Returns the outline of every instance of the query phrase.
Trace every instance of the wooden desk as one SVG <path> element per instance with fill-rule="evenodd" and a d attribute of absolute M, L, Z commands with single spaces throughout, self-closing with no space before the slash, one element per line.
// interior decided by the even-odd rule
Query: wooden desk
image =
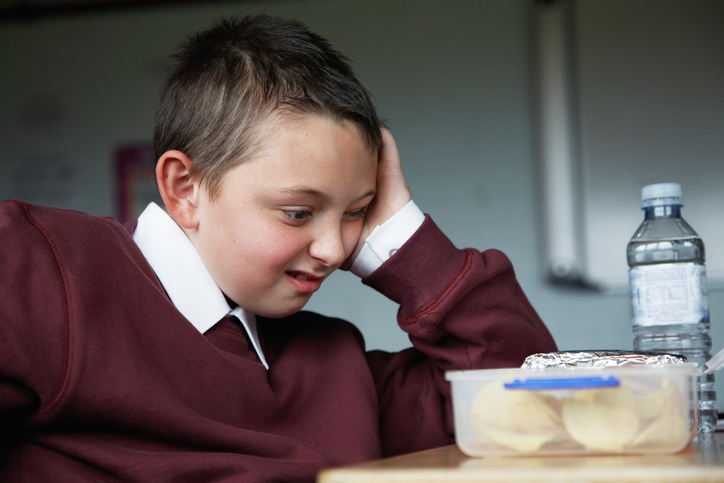
<path fill-rule="evenodd" d="M 634 455 L 547 457 L 472 458 L 466 456 L 454 445 L 386 459 L 353 467 L 327 470 L 319 474 L 318 483 L 456 483 L 479 482 L 521 483 L 530 482 L 574 482 L 579 483 L 628 482 L 724 482 L 724 432 L 717 432 L 692 443 L 680 453 L 669 455 Z"/>

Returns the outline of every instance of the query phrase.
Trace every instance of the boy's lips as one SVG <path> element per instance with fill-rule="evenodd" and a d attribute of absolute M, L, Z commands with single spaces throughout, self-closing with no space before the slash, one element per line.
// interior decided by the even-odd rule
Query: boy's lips
<path fill-rule="evenodd" d="M 311 294 L 318 291 L 324 279 L 324 277 L 314 275 L 308 272 L 300 271 L 290 271 L 286 273 L 287 278 L 298 292 Z"/>

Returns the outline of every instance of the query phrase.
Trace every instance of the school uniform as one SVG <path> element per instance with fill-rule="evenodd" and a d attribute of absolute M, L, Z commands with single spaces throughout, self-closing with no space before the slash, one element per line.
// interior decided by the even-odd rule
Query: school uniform
<path fill-rule="evenodd" d="M 0 206 L 0 481 L 313 481 L 320 469 L 448 444 L 454 440 L 449 385 L 444 379 L 444 370 L 519 366 L 528 354 L 555 350 L 555 343 L 520 288 L 509 260 L 500 251 L 457 250 L 427 216 L 400 248 L 366 248 L 364 257 L 379 255 L 379 268 L 357 267 L 363 282 L 400 304 L 397 324 L 408 333 L 414 347 L 397 353 L 365 351 L 363 337 L 351 323 L 305 311 L 280 319 L 266 319 L 229 305 L 180 228 L 158 207 L 150 207 L 137 221 L 124 226 L 109 218 L 9 201 Z"/>

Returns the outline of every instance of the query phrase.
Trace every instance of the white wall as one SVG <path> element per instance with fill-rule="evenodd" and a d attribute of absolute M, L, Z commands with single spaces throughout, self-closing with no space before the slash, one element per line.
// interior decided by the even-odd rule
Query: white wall
<path fill-rule="evenodd" d="M 630 226 L 640 223 L 642 213 L 631 208 L 640 204 L 640 188 L 650 183 L 676 181 L 682 185 L 684 207 L 681 214 L 705 240 L 709 287 L 721 291 L 724 287 L 724 228 L 722 179 L 724 172 L 724 2 L 708 0 L 646 2 L 621 0 L 602 2 L 581 1 L 577 12 L 579 89 L 582 118 L 584 193 L 583 200 L 587 274 L 591 282 L 627 289 L 626 261 L 617 248 L 631 238 Z"/>
<path fill-rule="evenodd" d="M 66 168 L 36 180 L 64 187 L 45 200 L 100 215 L 114 215 L 113 154 L 118 144 L 150 140 L 157 82 L 168 55 L 187 34 L 209 25 L 219 14 L 263 12 L 299 18 L 349 56 L 360 78 L 374 96 L 382 116 L 387 119 L 401 151 L 404 167 L 417 204 L 433 217 L 458 247 L 501 248 L 513 260 L 521 285 L 563 349 L 631 349 L 628 297 L 550 286 L 543 272 L 541 233 L 531 87 L 532 67 L 529 38 L 532 4 L 523 0 L 364 0 L 244 1 L 0 24 L 0 200 L 16 193 L 18 167 L 34 160 L 55 160 Z M 394 323 L 396 305 L 362 285 L 349 273 L 335 274 L 307 308 L 352 320 L 361 328 L 370 348 L 397 350 L 410 344 Z M 710 295 L 715 348 L 724 347 L 724 296 L 720 290 Z"/>

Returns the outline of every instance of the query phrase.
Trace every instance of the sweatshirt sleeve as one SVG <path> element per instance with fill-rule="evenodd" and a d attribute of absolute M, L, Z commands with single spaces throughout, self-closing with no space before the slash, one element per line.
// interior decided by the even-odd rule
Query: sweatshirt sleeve
<path fill-rule="evenodd" d="M 8 429 L 23 422 L 31 414 L 37 418 L 54 408 L 62 395 L 69 358 L 69 306 L 66 293 L 67 287 L 62 265 L 58 263 L 52 238 L 33 218 L 27 204 L 9 201 L 0 204 L 0 291 L 3 299 L 0 305 L 0 338 L 2 345 L 0 352 L 0 428 Z"/>
<path fill-rule="evenodd" d="M 551 335 L 529 302 L 518 283 L 511 262 L 501 251 L 492 250 L 457 249 L 427 215 L 421 227 L 398 252 L 362 281 L 399 304 L 398 323 L 409 335 L 413 348 L 396 354 L 375 351 L 368 353 L 368 360 L 376 382 L 380 407 L 380 426 L 383 454 L 390 455 L 419 450 L 451 443 L 454 431 L 449 383 L 443 379 L 446 370 L 487 369 L 520 366 L 527 356 L 534 353 L 556 351 L 556 345 Z"/>

